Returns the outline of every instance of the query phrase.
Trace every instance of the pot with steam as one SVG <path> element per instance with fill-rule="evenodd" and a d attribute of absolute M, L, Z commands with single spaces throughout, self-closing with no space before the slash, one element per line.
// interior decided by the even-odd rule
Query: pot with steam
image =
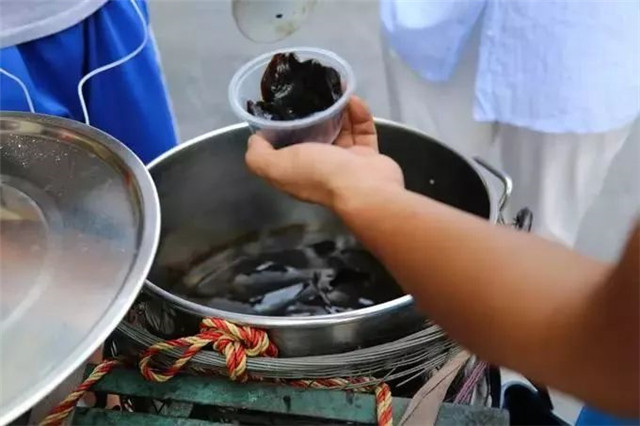
<path fill-rule="evenodd" d="M 231 264 L 235 261 L 228 247 L 277 245 L 280 249 L 297 246 L 347 234 L 338 218 L 324 208 L 298 201 L 270 187 L 246 168 L 244 158 L 249 130 L 245 124 L 231 126 L 203 135 L 177 147 L 152 162 L 148 167 L 158 190 L 162 219 L 160 247 L 145 288 L 175 320 L 186 327 L 181 333 L 195 331 L 199 319 L 206 316 L 217 317 L 267 330 L 284 357 L 336 353 L 395 339 L 411 333 L 422 326 L 424 319 L 414 308 L 412 296 L 396 294 L 392 299 L 350 311 L 305 317 L 291 316 L 257 315 L 239 310 L 212 307 L 184 294 L 184 287 L 178 284 L 194 274 L 194 265 L 206 265 L 210 258 L 226 250 L 222 261 Z M 511 183 L 508 177 L 480 161 L 469 160 L 420 132 L 393 122 L 377 119 L 377 126 L 381 151 L 398 162 L 404 173 L 407 188 L 496 223 L 500 221 L 501 214 L 511 190 Z M 482 174 L 485 168 L 502 182 L 502 195 L 494 198 Z"/>

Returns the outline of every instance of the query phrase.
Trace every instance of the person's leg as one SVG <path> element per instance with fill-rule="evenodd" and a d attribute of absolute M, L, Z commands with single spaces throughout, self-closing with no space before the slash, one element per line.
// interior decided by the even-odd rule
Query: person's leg
<path fill-rule="evenodd" d="M 622 146 L 629 133 L 630 126 L 607 133 L 582 135 L 574 134 L 547 134 L 507 125 L 498 125 L 495 149 L 501 157 L 502 169 L 512 177 L 514 184 L 513 194 L 505 215 L 508 220 L 522 207 L 529 207 L 533 212 L 533 232 L 571 246 L 575 243 L 581 220 L 601 189 L 611 162 Z M 550 393 L 556 415 L 573 425 L 583 404 L 552 389 Z M 521 375 L 501 368 L 503 381 L 528 382 Z"/>
<path fill-rule="evenodd" d="M 613 159 L 630 133 L 631 125 L 605 133 L 589 134 L 555 134 L 543 133 L 508 125 L 500 125 L 496 135 L 496 147 L 501 158 L 502 168 L 512 177 L 514 184 L 513 194 L 508 209 L 510 214 L 523 207 L 529 207 L 534 213 L 533 232 L 572 247 L 576 240 L 580 223 L 601 189 Z"/>
<path fill-rule="evenodd" d="M 73 26 L 59 35 L 55 35 L 19 45 L 7 47 L 0 50 L 0 68 L 11 75 L 0 74 L 0 110 L 29 111 L 28 97 L 33 101 L 34 112 L 79 120 L 82 117 L 76 89 L 77 84 L 82 76 L 82 34 L 80 26 Z"/>
<path fill-rule="evenodd" d="M 105 131 L 125 143 L 146 163 L 177 144 L 177 139 L 172 112 L 163 79 L 154 39 L 151 34 L 146 45 L 139 54 L 123 64 L 92 77 L 85 86 L 84 93 L 87 100 L 91 124 Z M 144 38 L 147 26 L 142 23 L 130 0 L 110 1 L 104 7 L 83 22 L 86 36 L 86 45 L 85 56 L 88 72 L 125 56 L 138 47 Z M 137 4 L 146 17 L 146 1 L 137 0 Z"/>
<path fill-rule="evenodd" d="M 130 0 L 110 1 L 86 20 L 59 33 L 30 42 L 0 50 L 0 67 L 20 79 L 26 87 L 35 107 L 35 112 L 85 121 L 77 92 L 77 86 L 83 76 L 99 67 L 123 58 L 139 46 L 144 38 L 144 26 Z M 95 76 L 85 84 L 83 93 L 88 107 L 90 124 L 110 134 L 130 147 L 145 163 L 177 144 L 175 126 L 158 59 L 154 40 L 151 36 L 144 49 L 129 61 Z M 3 73 L 0 77 L 0 109 L 28 111 L 28 105 L 21 86 Z M 137 0 L 142 12 L 146 15 L 145 3 Z"/>

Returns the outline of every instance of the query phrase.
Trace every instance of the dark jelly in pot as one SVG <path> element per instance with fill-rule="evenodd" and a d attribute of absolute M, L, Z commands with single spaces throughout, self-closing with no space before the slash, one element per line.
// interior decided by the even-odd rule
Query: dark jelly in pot
<path fill-rule="evenodd" d="M 280 53 L 273 56 L 264 73 L 261 80 L 261 89 L 262 101 L 247 101 L 247 110 L 251 115 L 271 120 L 291 120 L 303 118 L 328 108 L 336 102 L 342 95 L 342 87 L 339 73 L 333 68 L 325 66 L 314 60 L 299 61 L 295 53 Z"/>

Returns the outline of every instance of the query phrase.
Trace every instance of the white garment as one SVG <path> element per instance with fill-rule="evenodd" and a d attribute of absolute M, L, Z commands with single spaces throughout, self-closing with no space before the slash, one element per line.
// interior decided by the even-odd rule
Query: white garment
<path fill-rule="evenodd" d="M 474 27 L 479 28 L 481 34 L 473 113 L 477 121 L 506 123 L 549 133 L 592 133 L 608 131 L 626 125 L 637 117 L 640 111 L 640 1 L 634 0 L 380 0 L 382 27 L 387 41 L 401 58 L 418 74 L 429 81 L 447 81 L 468 41 Z"/>
<path fill-rule="evenodd" d="M 537 234 L 563 243 L 568 246 L 573 246 L 576 241 L 581 221 L 601 190 L 613 159 L 629 136 L 631 125 L 607 132 L 588 134 L 559 134 L 543 133 L 508 125 L 499 125 L 493 142 L 494 148 L 498 150 L 499 162 L 503 170 L 512 177 L 514 184 L 513 193 L 507 209 L 507 217 L 511 217 L 522 207 L 528 207 L 534 212 L 533 231 Z"/>
<path fill-rule="evenodd" d="M 468 156 L 478 155 L 501 167 L 514 181 L 514 190 L 506 214 L 507 221 L 522 207 L 529 207 L 534 213 L 533 232 L 571 246 L 576 242 L 580 222 L 600 191 L 614 156 L 619 151 L 630 132 L 631 124 L 609 132 L 584 134 L 566 133 L 544 133 L 499 123 L 482 123 L 474 121 L 472 114 L 475 74 L 477 63 L 477 33 L 474 41 L 463 53 L 460 65 L 450 80 L 445 83 L 431 83 L 420 77 L 410 68 L 388 47 L 384 48 L 384 59 L 387 76 L 392 119 L 417 128 Z"/>
<path fill-rule="evenodd" d="M 68 28 L 80 22 L 92 14 L 105 4 L 109 0 L 0 0 L 0 48 L 20 44 L 53 34 Z"/>
<path fill-rule="evenodd" d="M 418 128 L 436 139 L 444 142 L 456 150 L 469 156 L 485 153 L 493 138 L 494 132 L 494 124 L 475 121 L 472 116 L 474 100 L 474 91 L 478 57 L 479 31 L 475 30 L 462 54 L 459 65 L 446 83 L 433 83 L 426 80 L 407 65 L 404 61 L 386 42 L 386 38 L 382 36 L 383 58 L 389 94 L 390 119 Z"/>

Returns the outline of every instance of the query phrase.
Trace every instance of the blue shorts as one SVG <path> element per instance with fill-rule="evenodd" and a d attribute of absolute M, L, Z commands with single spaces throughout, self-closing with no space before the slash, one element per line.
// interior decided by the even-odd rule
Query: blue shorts
<path fill-rule="evenodd" d="M 101 66 L 122 58 L 137 48 L 144 38 L 144 28 L 135 9 L 129 0 L 112 0 L 82 22 L 53 35 L 0 50 L 0 67 L 17 77 L 26 85 L 37 113 L 53 115 L 84 121 L 77 90 L 78 83 L 88 73 Z M 84 93 L 91 125 L 108 133 L 128 146 L 146 163 L 177 144 L 176 131 L 154 41 L 151 37 L 145 48 L 130 61 L 92 77 L 84 86 Z M 25 94 L 17 83 L 5 75 L 0 74 L 0 110 L 29 111 Z M 136 0 L 146 18 L 148 14 L 145 0 Z"/>

